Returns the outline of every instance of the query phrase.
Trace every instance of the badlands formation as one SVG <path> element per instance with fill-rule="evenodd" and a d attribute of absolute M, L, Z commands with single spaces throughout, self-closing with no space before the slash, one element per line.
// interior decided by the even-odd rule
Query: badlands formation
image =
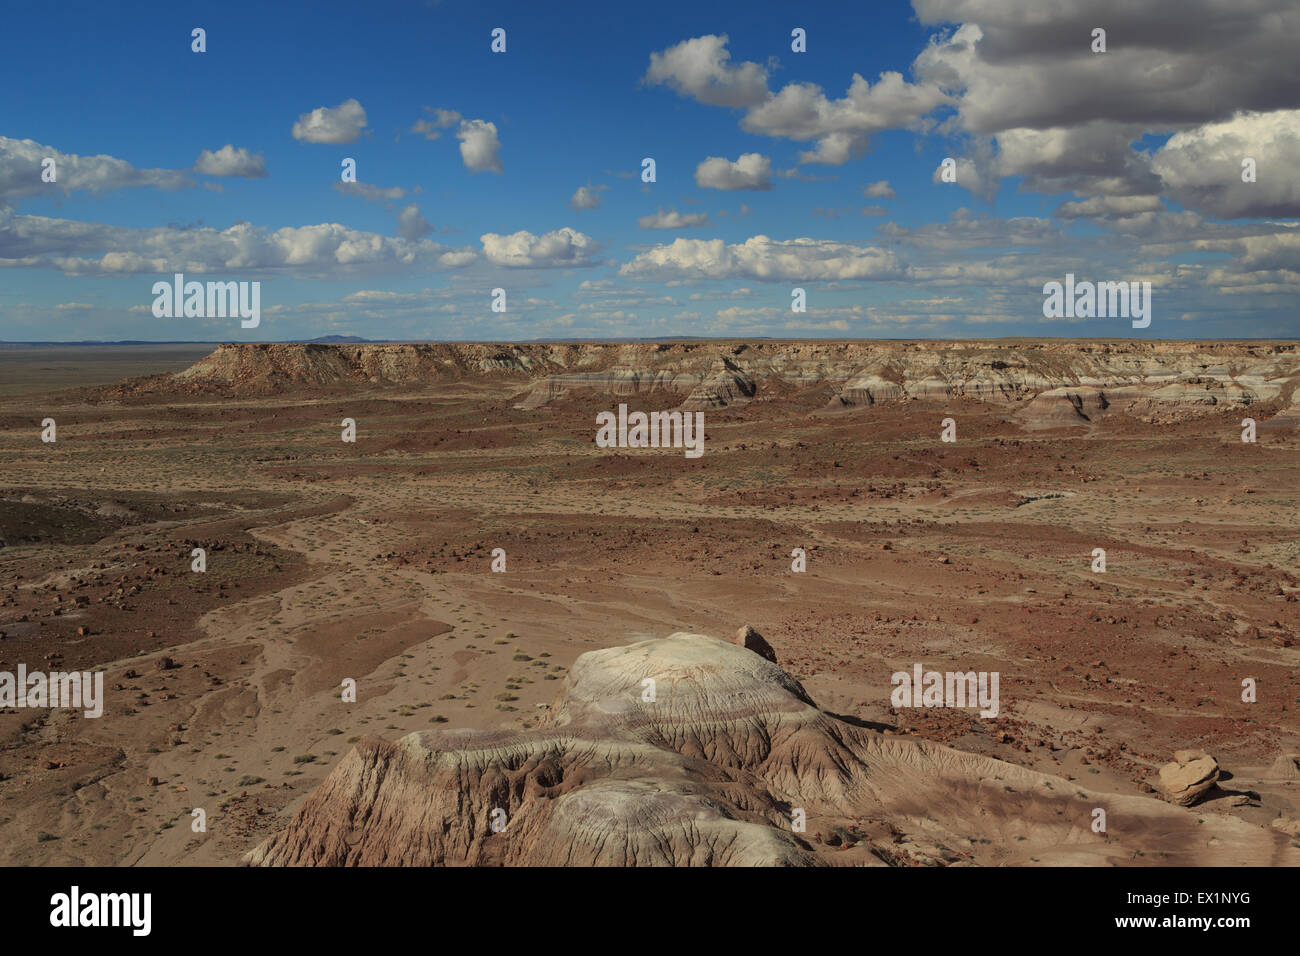
<path fill-rule="evenodd" d="M 1156 800 L 1091 792 L 1065 780 L 924 741 L 900 738 L 836 718 L 818 709 L 799 682 L 754 651 L 706 635 L 681 634 L 585 654 L 577 659 L 540 729 L 522 732 L 478 731 L 418 732 L 393 743 L 370 739 L 347 756 L 284 830 L 249 854 L 248 861 L 265 865 L 579 865 L 588 866 L 996 864 L 1010 857 L 1017 842 L 1030 842 L 1042 864 L 1098 864 L 1158 852 L 1169 865 L 1300 864 L 1300 849 L 1285 847 L 1274 833 L 1219 815 L 1198 819 Z M 1101 838 L 1091 828 L 1098 808 L 1112 821 Z M 646 680 L 654 681 L 654 700 L 646 700 Z"/>
<path fill-rule="evenodd" d="M 648 864 L 921 865 L 1295 864 L 1300 847 L 1300 393 L 1300 351 L 1294 343 L 1117 341 L 757 342 L 222 346 L 189 366 L 105 378 L 101 362 L 83 388 L 52 390 L 49 378 L 5 382 L 0 404 L 0 670 L 103 670 L 104 717 L 37 708 L 0 708 L 0 863 L 36 865 Z M 596 446 L 596 415 L 618 408 L 704 412 L 704 453 Z M 895 706 L 890 676 L 914 670 L 1000 675 L 997 708 Z M 57 420 L 57 443 L 39 440 L 44 418 Z M 355 422 L 356 442 L 340 441 L 343 419 Z"/>
<path fill-rule="evenodd" d="M 406 387 L 434 382 L 496 376 L 531 385 L 518 407 L 538 408 L 578 390 L 624 397 L 654 395 L 687 411 L 741 405 L 766 393 L 818 389 L 837 407 L 917 400 L 968 398 L 1016 405 L 1028 426 L 1082 425 L 1119 410 L 1150 420 L 1249 405 L 1288 405 L 1300 379 L 1300 346 L 1257 344 L 1046 342 L 1011 344 L 994 342 L 826 343 L 763 341 L 746 343 L 688 342 L 617 344 L 415 344 L 327 346 L 270 344 L 220 346 L 212 355 L 179 374 L 159 376 L 134 388 L 142 392 L 184 390 L 201 394 L 270 394 L 305 388 Z"/>

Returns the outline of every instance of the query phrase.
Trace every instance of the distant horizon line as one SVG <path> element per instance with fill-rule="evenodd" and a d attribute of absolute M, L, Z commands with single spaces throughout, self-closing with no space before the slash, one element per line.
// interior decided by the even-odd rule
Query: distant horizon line
<path fill-rule="evenodd" d="M 832 343 L 855 342 L 963 342 L 986 341 L 1004 342 L 1025 341 L 1096 342 L 1254 342 L 1300 342 L 1300 337 L 1220 337 L 1162 338 L 1130 336 L 1000 336 L 966 337 L 842 337 L 836 338 L 762 336 L 582 337 L 519 339 L 371 339 L 347 336 L 250 341 L 218 340 L 0 340 L 0 349 L 18 347 L 72 347 L 199 346 L 296 344 L 309 345 L 403 345 L 474 344 L 514 345 L 539 344 L 712 342 L 817 342 Z"/>

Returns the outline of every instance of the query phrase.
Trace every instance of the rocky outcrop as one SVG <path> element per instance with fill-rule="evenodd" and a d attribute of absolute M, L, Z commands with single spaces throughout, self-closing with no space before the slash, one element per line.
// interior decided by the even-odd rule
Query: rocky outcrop
<path fill-rule="evenodd" d="M 246 855 L 256 865 L 943 865 L 953 863 L 1060 862 L 1123 863 L 1159 848 L 1166 863 L 1229 862 L 1262 859 L 1300 863 L 1281 833 L 1217 815 L 1207 821 L 1151 798 L 1092 793 L 1071 782 L 919 739 L 879 733 L 820 711 L 801 684 L 765 656 L 741 644 L 744 628 L 734 643 L 688 632 L 588 653 L 577 658 L 542 727 L 534 731 L 422 731 L 393 742 L 366 740 L 344 758 L 281 831 Z M 1112 824 L 1110 837 L 1092 833 L 1093 810 L 1105 806 Z"/>
<path fill-rule="evenodd" d="M 892 401 L 909 396 L 901 380 L 893 381 L 885 378 L 875 372 L 864 372 L 855 375 L 848 380 L 840 390 L 836 398 L 839 404 L 848 406 L 867 405 Z"/>
<path fill-rule="evenodd" d="M 553 345 L 538 347 L 514 344 L 462 343 L 424 344 L 374 344 L 256 343 L 223 345 L 188 369 L 170 375 L 156 376 L 118 387 L 129 394 L 172 391 L 219 394 L 266 395 L 295 390 L 401 386 L 474 377 L 506 376 L 524 380 L 556 372 L 581 359 L 574 346 Z"/>
<path fill-rule="evenodd" d="M 740 404 L 750 401 L 756 393 L 757 387 L 751 376 L 727 357 L 717 361 L 703 380 L 693 388 L 682 405 L 682 409 L 687 411 L 702 410 Z"/>
<path fill-rule="evenodd" d="M 523 408 L 537 408 L 577 391 L 589 391 L 620 398 L 649 395 L 659 392 L 668 392 L 677 402 L 684 396 L 689 396 L 701 383 L 701 376 L 662 370 L 617 367 L 600 371 L 567 373 L 549 376 L 536 385 L 516 407 Z"/>
<path fill-rule="evenodd" d="M 305 389 L 405 388 L 471 378 L 497 380 L 514 396 L 519 408 L 535 409 L 580 391 L 621 399 L 656 397 L 657 404 L 704 411 L 781 397 L 812 387 L 828 390 L 832 408 L 915 400 L 946 402 L 968 398 L 1004 405 L 1029 428 L 1088 425 L 1115 411 L 1152 422 L 1247 408 L 1262 423 L 1273 415 L 1290 432 L 1300 421 L 1293 397 L 1300 392 L 1300 350 L 1292 343 L 1077 342 L 1062 340 L 987 342 L 728 342 L 708 341 L 637 343 L 244 344 L 223 346 L 185 371 L 133 381 L 107 390 L 117 397 L 157 394 L 263 395 Z"/>
<path fill-rule="evenodd" d="M 1176 751 L 1174 761 L 1163 766 L 1158 774 L 1161 787 L 1170 801 L 1181 806 L 1192 806 L 1216 785 L 1219 775 L 1219 767 L 1216 759 L 1202 750 L 1189 749 Z"/>
<path fill-rule="evenodd" d="M 775 651 L 759 632 L 750 625 L 746 624 L 737 631 L 734 642 L 739 646 L 743 647 L 755 653 L 774 664 L 778 663 Z"/>
<path fill-rule="evenodd" d="M 1016 414 L 1016 418 L 1030 430 L 1078 426 L 1086 426 L 1100 420 L 1110 409 L 1110 401 L 1102 389 L 1090 387 L 1066 387 L 1046 390 L 1035 396 L 1026 407 Z"/>

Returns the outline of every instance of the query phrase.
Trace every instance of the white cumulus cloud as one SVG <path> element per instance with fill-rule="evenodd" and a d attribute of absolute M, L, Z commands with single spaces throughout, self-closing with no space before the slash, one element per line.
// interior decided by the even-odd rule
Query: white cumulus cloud
<path fill-rule="evenodd" d="M 260 154 L 254 154 L 245 148 L 236 148 L 230 143 L 215 151 L 202 150 L 195 166 L 195 171 L 208 176 L 223 177 L 262 178 L 267 175 L 264 157 Z"/>
<path fill-rule="evenodd" d="M 620 274 L 653 278 L 752 279 L 775 281 L 854 279 L 901 279 L 906 273 L 892 252 L 873 247 L 807 238 L 782 241 L 759 235 L 738 244 L 727 245 L 722 239 L 698 240 L 678 238 L 673 243 L 646 250 L 621 267 Z"/>
<path fill-rule="evenodd" d="M 355 98 L 350 98 L 336 107 L 320 107 L 308 113 L 301 114 L 291 129 L 294 138 L 304 142 L 324 144 L 348 144 L 357 140 L 368 123 L 365 110 Z"/>
<path fill-rule="evenodd" d="M 1281 110 L 1266 113 L 1244 112 L 1225 121 L 1205 125 L 1173 135 L 1153 156 L 1152 168 L 1162 180 L 1170 197 L 1186 207 L 1216 217 L 1300 217 L 1300 179 L 1295 168 L 1300 156 L 1300 110 Z M 1242 182 L 1243 162 L 1247 157 L 1255 161 L 1255 182 Z"/>
<path fill-rule="evenodd" d="M 643 229 L 676 229 L 706 226 L 710 224 L 708 214 L 703 212 L 699 213 L 681 214 L 674 209 L 666 212 L 661 208 L 654 214 L 638 218 L 638 226 Z"/>
<path fill-rule="evenodd" d="M 599 193 L 609 187 L 603 185 L 597 186 L 586 185 L 578 188 L 570 199 L 569 206 L 575 211 L 591 210 L 600 208 L 603 203 Z"/>
<path fill-rule="evenodd" d="M 702 188 L 712 188 L 722 190 L 767 190 L 771 188 L 772 171 L 770 158 L 757 153 L 745 153 L 734 162 L 722 157 L 710 157 L 700 163 L 695 172 L 695 182 Z"/>
<path fill-rule="evenodd" d="M 539 236 L 527 231 L 520 231 L 510 235 L 488 233 L 480 237 L 484 252 L 489 262 L 496 265 L 517 268 L 542 268 L 586 266 L 595 264 L 591 258 L 599 249 L 599 244 L 584 234 L 567 226 Z"/>
<path fill-rule="evenodd" d="M 459 123 L 462 118 L 461 114 L 455 111 L 438 108 L 436 109 L 425 106 L 424 109 L 429 118 L 418 120 L 411 128 L 410 132 L 422 135 L 429 140 L 436 140 L 441 136 L 441 132 Z"/>
<path fill-rule="evenodd" d="M 172 190 L 194 185 L 184 172 L 164 169 L 140 169 L 121 159 L 105 155 L 84 156 L 64 153 L 29 139 L 21 140 L 0 136 L 0 201 L 56 193 L 67 195 L 74 191 L 83 191 L 96 194 L 116 189 L 132 187 L 152 187 Z M 43 182 L 43 162 L 47 157 L 54 160 L 55 183 Z"/>
<path fill-rule="evenodd" d="M 841 165 L 864 154 L 871 134 L 894 128 L 925 128 L 931 123 L 925 118 L 937 107 L 954 101 L 936 82 L 911 83 L 896 71 L 882 73 L 875 85 L 855 73 L 844 98 L 830 100 L 816 83 L 792 82 L 774 94 L 767 87 L 767 69 L 754 62 L 731 63 L 727 35 L 708 35 L 690 39 L 652 55 L 644 82 L 665 85 L 704 104 L 746 109 L 740 128 L 750 132 L 814 145 L 799 155 L 799 162 Z"/>
<path fill-rule="evenodd" d="M 459 149 L 465 166 L 472 172 L 492 171 L 498 173 L 502 173 L 502 165 L 498 155 L 501 146 L 495 124 L 487 121 L 475 119 L 462 121 L 457 131 L 456 136 L 460 142 Z"/>
<path fill-rule="evenodd" d="M 411 274 L 458 267 L 478 259 L 478 250 L 449 248 L 429 240 L 382 236 L 332 223 L 270 229 L 242 222 L 225 229 L 172 227 L 132 228 L 16 214 L 12 210 L 0 210 L 0 267 L 52 268 L 68 275 L 113 275 L 180 272 L 223 276 L 237 274 L 279 274 L 301 278 L 328 278 L 388 274 Z"/>
<path fill-rule="evenodd" d="M 736 66 L 730 65 L 730 54 L 726 48 L 727 35 L 707 35 L 686 40 L 661 52 L 651 54 L 650 66 L 644 78 L 645 83 L 667 85 L 679 93 L 706 104 L 730 107 L 756 106 L 768 97 L 766 69 L 749 61 Z"/>

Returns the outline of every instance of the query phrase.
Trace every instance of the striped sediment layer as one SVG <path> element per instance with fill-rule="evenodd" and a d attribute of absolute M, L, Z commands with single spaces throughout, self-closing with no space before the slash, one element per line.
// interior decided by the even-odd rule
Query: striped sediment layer
<path fill-rule="evenodd" d="M 414 388 L 452 381 L 501 382 L 521 408 L 539 408 L 573 393 L 592 392 L 614 397 L 653 396 L 688 410 L 735 406 L 813 388 L 822 389 L 831 406 L 842 407 L 916 400 L 977 399 L 1011 406 L 1031 423 L 1084 424 L 1117 410 L 1152 418 L 1168 411 L 1191 415 L 1217 410 L 1253 407 L 1293 417 L 1300 372 L 1300 347 L 1296 343 L 1022 340 L 919 342 L 871 341 L 708 341 L 646 343 L 227 344 L 182 372 L 135 380 L 114 389 L 125 397 L 148 394 L 274 395 L 298 391 Z"/>

